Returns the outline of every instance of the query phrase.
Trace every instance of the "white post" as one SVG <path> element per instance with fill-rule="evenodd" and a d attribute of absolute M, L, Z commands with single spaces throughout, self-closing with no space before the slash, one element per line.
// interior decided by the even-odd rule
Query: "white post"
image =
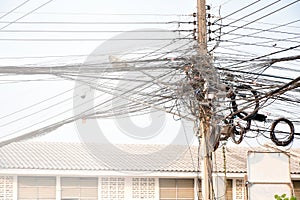
<path fill-rule="evenodd" d="M 15 175 L 13 177 L 13 200 L 18 200 L 18 177 L 19 176 Z"/>
<path fill-rule="evenodd" d="M 56 200 L 60 200 L 61 198 L 61 190 L 62 192 L 61 185 L 61 177 L 60 176 L 56 176 Z"/>

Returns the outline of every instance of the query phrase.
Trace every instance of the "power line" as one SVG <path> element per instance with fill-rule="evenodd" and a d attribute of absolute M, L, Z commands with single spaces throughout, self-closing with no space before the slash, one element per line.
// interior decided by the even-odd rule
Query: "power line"
<path fill-rule="evenodd" d="M 12 24 L 14 24 L 18 22 L 19 20 L 24 18 L 32 13 L 48 4 L 54 0 L 50 0 L 46 2 L 34 9 L 25 14 L 13 21 L 9 22 L 8 23 L 8 24 L 0 28 L 0 31 L 9 26 Z"/>
<path fill-rule="evenodd" d="M 230 16 L 231 16 L 239 12 L 252 6 L 253 5 L 254 5 L 262 0 L 258 0 L 245 6 L 229 14 L 224 17 L 222 17 L 216 20 L 214 23 L 229 17 Z M 245 17 L 242 18 L 238 20 L 240 20 L 244 18 L 247 18 Z M 233 21 L 232 23 L 234 23 Z"/>
<path fill-rule="evenodd" d="M 226 27 L 226 26 L 229 25 L 230 25 L 239 21 L 250 16 L 259 12 L 277 3 L 281 1 L 282 0 L 278 0 L 276 1 L 271 3 L 266 6 L 254 11 L 255 12 L 253 12 L 242 17 L 233 21 L 226 25 L 222 25 Z M 255 2 L 250 4 L 242 9 L 242 10 L 251 6 L 260 1 L 261 0 L 259 0 Z M 226 18 L 224 17 L 225 18 L 220 18 L 222 19 Z M 238 11 L 240 11 L 239 9 Z"/>
<path fill-rule="evenodd" d="M 256 34 L 265 32 L 270 31 L 274 29 L 276 29 L 282 27 L 286 27 L 287 25 L 295 23 L 300 21 L 300 19 L 296 20 L 294 20 L 294 21 L 279 25 L 277 25 L 277 26 L 266 29 L 263 29 L 259 31 L 252 33 L 248 34 L 248 37 L 253 35 L 257 35 Z M 242 36 L 234 38 L 230 39 L 232 40 L 234 40 L 244 37 Z M 291 34 L 298 35 L 299 35 L 299 33 L 293 33 Z"/>
<path fill-rule="evenodd" d="M 227 71 L 240 73 L 245 74 L 256 75 L 260 75 L 260 76 L 273 78 L 287 80 L 293 80 L 292 78 L 288 77 L 279 76 L 266 74 L 263 74 L 252 72 L 239 70 L 226 68 L 222 67 L 216 67 L 218 70 Z"/>
<path fill-rule="evenodd" d="M 221 36 L 228 34 L 239 29 L 249 25 L 264 18 L 269 16 L 286 8 L 300 1 L 298 0 L 295 1 L 277 9 L 265 15 L 245 24 L 234 29 L 225 33 L 221 34 Z M 230 24 L 232 24 L 231 22 Z"/>
<path fill-rule="evenodd" d="M 31 59 L 48 58 L 68 58 L 79 57 L 77 58 L 90 56 L 94 57 L 107 56 L 107 54 L 103 53 L 105 54 L 98 54 L 92 55 L 86 54 L 82 54 L 64 55 L 54 55 L 36 56 L 20 56 L 4 57 L 0 57 L 0 59 Z M 162 52 L 168 54 L 173 53 L 180 52 L 190 50 L 190 48 L 187 49 L 167 51 Z M 140 52 L 127 52 L 126 55 L 131 55 L 131 56 L 135 55 L 139 55 L 140 54 L 144 55 L 146 53 Z M 125 55 L 119 52 L 113 52 L 114 55 Z M 161 52 L 156 52 L 159 53 Z"/>
<path fill-rule="evenodd" d="M 64 42 L 83 41 L 92 41 L 90 42 L 97 41 L 105 41 L 109 40 L 120 41 L 128 41 L 133 40 L 131 41 L 139 40 L 158 41 L 156 40 L 165 41 L 170 41 L 174 40 L 174 38 L 150 38 L 152 39 L 146 38 L 128 38 L 124 39 L 110 38 L 73 38 L 63 38 L 65 39 L 57 38 L 27 38 L 29 39 L 21 38 L 4 38 L 6 39 L 0 38 L 0 41 L 25 41 L 40 42 L 42 41 L 47 42 L 51 42 L 55 41 Z M 177 38 L 175 39 L 181 40 L 194 40 L 194 38 Z"/>
<path fill-rule="evenodd" d="M 4 115 L 0 117 L 0 120 L 14 115 L 21 112 L 26 110 L 31 109 L 31 108 L 46 102 L 56 98 L 65 94 L 73 90 L 75 88 L 71 88 L 56 95 L 51 97 L 38 102 L 30 105 L 21 109 L 8 114 Z"/>
<path fill-rule="evenodd" d="M 231 41 L 237 39 L 242 38 L 246 38 L 248 37 L 257 39 L 261 39 L 272 40 L 267 42 L 277 42 L 281 41 L 295 43 L 300 43 L 300 41 L 296 40 L 291 40 L 288 38 L 273 38 L 261 36 L 253 36 L 253 34 L 241 34 L 231 33 L 229 34 L 235 36 L 239 36 L 241 37 L 237 37 L 229 40 L 227 41 L 233 42 Z M 292 37 L 292 39 L 296 39 L 300 38 L 300 34 L 299 36 Z M 255 43 L 258 44 L 262 44 L 260 43 Z M 220 40 L 223 41 L 225 40 Z"/>
<path fill-rule="evenodd" d="M 300 35 L 300 33 L 295 32 L 291 32 L 283 31 L 273 30 L 276 28 L 274 27 L 267 29 L 265 29 L 253 27 L 242 27 L 242 29 L 249 30 L 255 30 L 264 32 L 268 32 L 282 34 L 296 35 Z M 230 25 L 227 27 L 232 27 L 237 28 L 240 26 Z M 300 21 L 300 19 L 292 22 L 290 23 L 295 23 Z M 217 25 L 222 26 L 224 25 L 218 24 L 214 24 Z M 282 25 L 276 25 L 277 27 Z M 285 28 L 288 26 L 284 25 Z"/>
<path fill-rule="evenodd" d="M 281 24 L 274 23 L 266 22 L 255 21 L 254 24 L 259 25 L 257 24 L 262 25 L 271 25 L 276 26 Z M 300 26 L 287 26 L 287 28 L 294 28 L 299 29 L 300 27 Z M 253 21 L 247 20 L 239 20 L 242 22 L 251 22 Z M 237 20 L 233 18 L 229 18 L 226 20 L 233 20 L 231 21 Z M 215 24 L 212 25 L 218 25 L 223 26 L 222 24 L 217 23 Z M 219 19 L 216 17 L 212 16 L 212 18 L 216 18 Z M 232 26 L 234 25 L 229 25 L 229 27 Z"/>
<path fill-rule="evenodd" d="M 148 21 L 92 21 L 94 22 L 90 21 L 0 21 L 0 24 L 6 23 L 13 24 L 11 23 L 18 24 L 53 24 L 57 25 L 60 24 L 64 25 L 68 24 L 81 25 L 94 25 L 92 24 L 116 25 L 123 24 L 128 25 L 133 24 L 137 25 L 142 24 L 142 25 L 160 24 L 194 24 L 194 22 L 192 21 Z M 54 0 L 50 0 L 52 1 Z"/>
<path fill-rule="evenodd" d="M 0 16 L 0 20 L 1 19 L 10 14 L 14 12 L 12 11 L 14 11 L 21 7 L 30 1 L 31 0 L 27 0 L 25 1 L 19 5 L 8 12 L 7 11 L 4 15 Z"/>
<path fill-rule="evenodd" d="M 127 32 L 129 31 L 123 30 L 44 30 L 46 29 L 40 30 L 26 30 L 20 29 L 18 30 L 3 30 L 0 32 L 17 33 L 56 33 L 122 33 Z M 172 30 L 131 30 L 130 32 L 152 32 L 192 32 L 195 30 L 189 29 L 174 29 Z"/>
<path fill-rule="evenodd" d="M 192 17 L 194 15 L 192 14 L 186 14 L 168 13 L 99 13 L 81 12 L 35 12 L 34 15 L 93 15 L 116 16 L 174 16 L 179 17 L 184 16 L 188 16 Z M 13 13 L 20 14 L 24 14 L 24 12 L 15 12 Z M 6 14 L 8 12 L 0 12 L 0 13 L 4 13 Z"/>
<path fill-rule="evenodd" d="M 295 45 L 297 46 L 293 46 L 282 50 L 277 51 L 267 54 L 253 58 L 252 58 L 248 60 L 242 61 L 238 63 L 233 64 L 226 67 L 231 67 L 241 64 L 248 62 L 249 62 L 261 59 L 262 58 L 269 57 L 267 56 L 273 55 L 287 51 L 295 49 L 300 47 L 300 45 Z"/>
<path fill-rule="evenodd" d="M 227 47 L 234 47 L 247 45 L 248 46 L 253 46 L 269 48 L 275 49 L 279 49 L 283 50 L 287 49 L 285 47 L 281 47 L 276 45 L 277 46 L 271 45 L 265 45 L 266 42 L 262 42 L 262 43 L 257 42 L 251 43 L 238 41 L 224 40 L 219 40 L 220 42 L 233 43 L 233 45 L 223 45 L 221 46 L 222 48 Z M 300 51 L 300 50 L 294 49 L 296 51 Z M 279 42 L 278 40 L 277 42 Z M 299 43 L 298 41 L 297 43 Z"/>

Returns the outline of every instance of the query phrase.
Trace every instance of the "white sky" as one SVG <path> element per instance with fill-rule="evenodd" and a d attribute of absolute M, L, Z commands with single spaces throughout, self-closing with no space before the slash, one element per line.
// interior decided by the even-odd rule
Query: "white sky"
<path fill-rule="evenodd" d="M 52 38 L 56 39 L 89 38 L 98 38 L 109 39 L 119 33 L 76 33 L 6 32 L 8 30 L 99 30 L 133 30 L 141 28 L 155 28 L 174 29 L 178 28 L 178 24 L 150 25 L 82 25 L 24 24 L 13 23 L 0 31 L 0 66 L 22 66 L 30 64 L 40 64 L 40 66 L 48 66 L 61 64 L 85 62 L 86 56 L 66 57 L 48 57 L 52 56 L 89 55 L 102 41 L 7 41 L 3 39 L 39 39 Z M 77 0 L 55 0 L 18 21 L 81 21 L 85 22 L 100 21 L 173 21 L 190 21 L 192 17 L 186 16 L 196 11 L 196 0 L 112 0 L 108 1 L 98 0 L 81 1 Z M 2 106 L 0 118 L 0 124 L 1 136 L 16 132 L 29 126 L 34 122 L 38 122 L 46 116 L 51 116 L 67 108 L 71 109 L 60 117 L 68 116 L 72 113 L 72 101 L 67 101 L 59 106 L 41 113 L 32 118 L 30 117 L 2 127 L 1 125 L 11 122 L 20 117 L 39 111 L 47 106 L 43 104 L 34 109 L 27 110 L 22 113 L 5 118 L 1 117 L 35 103 L 51 97 L 74 87 L 74 83 L 70 81 L 47 81 L 25 82 L 10 84 L 0 84 L 1 97 L 0 102 Z M 155 137 L 147 140 L 140 140 L 130 138 L 115 128 L 113 136 L 110 129 L 115 126 L 113 121 L 101 121 L 104 133 L 114 142 L 119 143 L 126 141 L 130 143 L 170 143 L 175 136 L 169 132 L 179 131 L 180 125 L 169 117 L 161 133 Z M 21 4 L 25 0 L 3 0 L 0 4 L 0 22 L 14 21 L 49 0 L 32 0 L 10 14 L 2 18 L 4 14 Z M 226 0 L 220 1 L 206 1 L 212 8 L 212 13 L 218 14 L 219 5 L 222 5 L 220 13 L 224 16 L 248 4 L 253 1 Z M 68 124 L 42 138 L 43 140 L 78 141 L 77 132 L 74 124 Z M 298 3 L 285 11 L 273 16 L 266 18 L 261 22 L 269 23 L 282 24 L 293 20 L 300 19 L 300 4 Z M 233 15 L 232 19 L 237 19 L 273 1 L 265 1 L 250 10 L 246 10 L 237 15 Z M 264 48 L 253 48 L 237 47 L 237 49 L 261 55 L 266 53 Z M 70 92 L 60 97 L 61 99 L 70 98 L 74 94 Z M 138 122 L 149 122 L 146 116 L 142 116 Z M 31 57 L 22 59 L 2 59 L 7 57 Z M 46 76 L 33 77 L 35 79 L 47 79 L 52 77 Z M 250 21 L 260 16 L 254 15 L 245 19 Z M 298 28 L 289 27 L 289 31 L 300 32 Z M 146 15 L 107 15 L 109 14 L 144 14 Z M 295 73 L 286 75 L 293 78 L 300 75 Z M 3 78 L 15 80 L 20 78 L 13 76 Z M 271 7 L 263 12 L 268 13 L 275 9 Z M 183 16 L 167 16 L 162 14 L 177 14 Z M 32 76 L 23 76 L 22 79 L 32 79 Z M 193 25 L 179 27 L 193 29 Z M 289 51 L 279 56 L 290 56 Z M 52 100 L 47 105 L 60 101 Z M 285 2 L 280 2 L 278 6 L 287 4 Z M 148 16 L 145 14 L 157 14 L 157 16 Z M 0 29 L 7 24 L 0 23 Z M 260 28 L 272 25 L 260 25 Z M 230 39 L 231 35 L 223 38 Z M 46 58 L 32 58 L 32 57 L 45 57 Z M 249 141 L 253 146 L 253 140 Z M 282 34 L 282 38 L 287 37 Z M 50 123 L 52 119 L 46 121 Z M 27 130 L 35 129 L 32 127 Z"/>

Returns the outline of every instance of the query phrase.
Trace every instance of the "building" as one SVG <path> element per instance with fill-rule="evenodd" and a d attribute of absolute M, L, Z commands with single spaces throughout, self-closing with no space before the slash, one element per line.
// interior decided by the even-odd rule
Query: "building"
<path fill-rule="evenodd" d="M 0 148 L 0 200 L 26 200 L 33 199 L 56 200 L 60 199 L 69 200 L 91 200 L 102 199 L 106 200 L 141 199 L 166 199 L 170 200 L 181 199 L 189 200 L 196 199 L 201 195 L 201 168 L 198 153 L 198 147 L 192 146 L 168 145 L 120 145 L 116 146 L 98 145 L 91 145 L 87 148 L 84 144 L 75 143 L 18 142 Z M 224 155 L 222 148 L 218 149 L 214 156 L 214 179 L 224 181 L 225 177 L 224 169 L 226 168 L 226 189 L 215 187 L 219 191 L 215 193 L 222 196 L 226 195 L 226 199 L 241 200 L 246 197 L 244 178 L 247 173 L 246 159 L 248 148 L 227 147 Z M 293 181 L 295 193 L 300 199 L 300 148 L 290 152 L 291 170 L 291 177 Z M 275 150 L 261 147 L 254 149 L 260 151 L 273 151 Z"/>

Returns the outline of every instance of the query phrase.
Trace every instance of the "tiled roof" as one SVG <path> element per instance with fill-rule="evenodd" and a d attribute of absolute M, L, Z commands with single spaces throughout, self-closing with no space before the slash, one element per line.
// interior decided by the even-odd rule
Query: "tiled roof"
<path fill-rule="evenodd" d="M 192 146 L 191 147 L 179 145 L 131 145 L 127 144 L 114 146 L 112 145 L 96 145 L 90 144 L 86 146 L 80 143 L 65 143 L 27 142 L 19 142 L 10 144 L 0 148 L 0 169 L 32 169 L 55 170 L 91 170 L 95 171 L 99 170 L 114 171 L 148 171 L 171 172 L 196 172 L 198 168 L 198 147 Z M 246 159 L 248 151 L 253 149 L 242 147 L 226 147 L 226 166 L 227 172 L 236 173 L 246 173 L 247 169 Z M 291 153 L 291 173 L 300 174 L 300 167 L 299 163 L 300 157 L 300 149 L 294 149 Z M 216 158 L 215 165 L 215 171 L 220 172 L 224 172 L 224 158 L 222 148 L 219 148 L 214 156 Z M 266 151 L 265 147 L 255 148 L 258 151 Z M 275 151 L 269 148 L 268 151 Z"/>
<path fill-rule="evenodd" d="M 266 147 L 256 147 L 252 148 L 240 147 L 228 147 L 227 146 L 225 155 L 226 169 L 227 173 L 246 173 L 247 171 L 247 154 L 249 151 L 262 152 L 284 152 L 282 149 L 273 146 L 273 145 L 269 145 Z M 300 174 L 300 149 L 298 148 L 293 148 L 288 151 L 285 152 L 286 153 L 290 156 L 290 170 L 292 174 Z M 215 167 L 215 171 L 222 172 L 224 171 L 224 158 L 223 154 L 222 149 L 218 148 L 216 155 L 216 159 L 217 161 Z"/>

